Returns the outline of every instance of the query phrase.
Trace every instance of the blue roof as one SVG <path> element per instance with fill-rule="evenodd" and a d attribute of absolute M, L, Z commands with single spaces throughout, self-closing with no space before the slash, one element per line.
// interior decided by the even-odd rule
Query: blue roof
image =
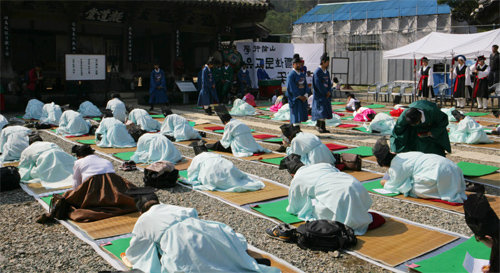
<path fill-rule="evenodd" d="M 320 4 L 315 7 L 293 23 L 298 24 L 335 21 L 357 20 L 396 17 L 403 16 L 429 15 L 440 14 L 450 14 L 450 7 L 446 4 L 438 5 L 436 0 L 383 0 L 379 1 L 351 2 L 338 3 Z"/>

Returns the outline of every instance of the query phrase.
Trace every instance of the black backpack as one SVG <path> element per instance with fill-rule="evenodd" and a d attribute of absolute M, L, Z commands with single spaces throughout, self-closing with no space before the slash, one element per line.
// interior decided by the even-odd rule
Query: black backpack
<path fill-rule="evenodd" d="M 333 251 L 341 249 L 349 249 L 357 244 L 357 239 L 354 233 L 353 229 L 339 222 L 326 220 L 317 220 L 313 221 L 309 221 L 297 228 L 297 245 L 303 249 L 307 249 L 325 251 Z"/>
<path fill-rule="evenodd" d="M 144 169 L 144 175 L 143 180 L 146 186 L 157 188 L 168 188 L 175 187 L 177 183 L 177 180 L 179 176 L 179 171 L 176 169 L 169 170 L 174 167 L 164 166 L 166 165 L 165 161 L 160 161 L 152 164 Z"/>
<path fill-rule="evenodd" d="M 8 191 L 20 188 L 20 175 L 17 168 L 12 166 L 7 166 L 5 167 L 1 167 L 0 170 L 0 192 Z"/>
<path fill-rule="evenodd" d="M 135 141 L 136 143 L 140 137 L 141 136 L 147 132 L 143 130 L 142 130 L 140 126 L 136 124 L 133 123 L 126 126 L 127 128 L 128 133 L 130 134 Z"/>

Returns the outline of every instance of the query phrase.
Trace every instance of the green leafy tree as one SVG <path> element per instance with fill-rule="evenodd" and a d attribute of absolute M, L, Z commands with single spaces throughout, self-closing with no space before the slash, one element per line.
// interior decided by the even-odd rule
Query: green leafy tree
<path fill-rule="evenodd" d="M 448 4 L 450 7 L 452 11 L 452 15 L 455 20 L 460 21 L 466 21 L 469 23 L 473 23 L 474 19 L 474 18 L 470 16 L 471 12 L 476 8 L 478 7 L 478 1 L 476 0 L 437 0 L 439 5 L 440 4 Z"/>

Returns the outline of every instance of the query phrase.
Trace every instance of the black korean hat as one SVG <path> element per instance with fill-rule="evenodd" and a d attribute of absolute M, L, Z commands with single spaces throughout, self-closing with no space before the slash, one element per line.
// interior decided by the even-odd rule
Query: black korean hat
<path fill-rule="evenodd" d="M 390 166 L 390 162 L 393 158 L 393 154 L 390 152 L 390 148 L 384 136 L 383 138 L 379 138 L 372 149 L 372 151 L 375 156 L 377 160 L 377 163 L 381 166 Z"/>
<path fill-rule="evenodd" d="M 155 193 L 155 189 L 151 187 L 139 187 L 137 188 L 133 188 L 126 191 L 127 192 L 124 193 L 134 198 L 135 203 L 138 210 L 138 211 L 143 212 L 143 208 L 146 203 L 150 201 L 155 201 L 159 202 L 157 195 Z"/>
<path fill-rule="evenodd" d="M 301 131 L 299 126 L 295 126 L 291 124 L 284 124 L 280 126 L 280 130 L 281 129 L 283 135 L 289 139 L 292 140 L 298 132 L 302 132 Z"/>
<path fill-rule="evenodd" d="M 327 53 L 325 53 L 327 52 L 323 53 L 320 59 L 321 62 L 325 62 L 329 60 L 329 57 Z"/>
<path fill-rule="evenodd" d="M 215 110 L 220 119 L 224 124 L 228 122 L 232 119 L 232 117 L 229 113 L 227 109 L 224 105 L 219 105 L 215 107 Z"/>
<path fill-rule="evenodd" d="M 298 170 L 300 168 L 305 165 L 301 162 L 301 156 L 296 154 L 290 154 L 290 155 L 282 159 L 280 162 L 279 168 L 280 170 L 287 169 L 290 174 L 295 174 Z"/>
<path fill-rule="evenodd" d="M 453 110 L 451 113 L 454 118 L 458 121 L 466 117 L 461 113 L 461 112 L 457 110 Z"/>
<path fill-rule="evenodd" d="M 479 237 L 483 237 L 486 235 L 493 236 L 499 232 L 499 221 L 498 217 L 491 207 L 486 197 L 482 194 L 475 193 L 468 196 L 464 202 L 464 206 L 465 218 L 467 224 L 474 234 Z"/>
<path fill-rule="evenodd" d="M 189 145 L 192 146 L 195 154 L 196 155 L 200 154 L 204 152 L 208 152 L 208 150 L 206 146 L 205 147 L 205 142 L 202 140 L 194 142 L 193 142 Z"/>

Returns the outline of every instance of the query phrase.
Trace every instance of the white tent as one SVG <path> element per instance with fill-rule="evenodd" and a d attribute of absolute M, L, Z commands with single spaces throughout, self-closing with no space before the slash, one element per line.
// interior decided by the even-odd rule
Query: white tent
<path fill-rule="evenodd" d="M 472 58 L 481 55 L 490 56 L 492 44 L 500 44 L 500 29 L 496 29 L 491 31 L 472 34 L 452 34 L 433 32 L 422 38 L 414 42 L 404 46 L 387 51 L 384 51 L 383 56 L 384 59 L 419 59 L 425 56 L 430 59 L 438 59 L 447 58 L 453 55 L 463 55 L 468 58 Z"/>

